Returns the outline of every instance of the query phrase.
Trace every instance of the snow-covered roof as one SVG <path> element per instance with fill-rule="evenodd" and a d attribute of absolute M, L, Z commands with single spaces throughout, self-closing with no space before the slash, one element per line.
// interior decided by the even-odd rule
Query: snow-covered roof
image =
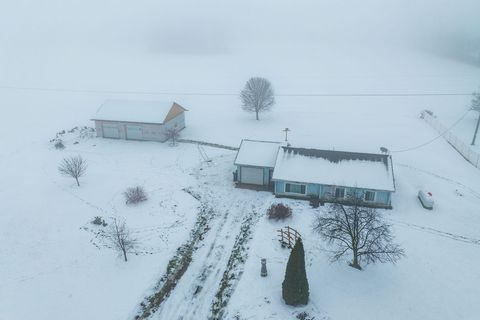
<path fill-rule="evenodd" d="M 272 180 L 283 180 L 297 182 L 311 183 L 378 190 L 395 191 L 394 178 L 393 174 L 391 157 L 389 155 L 323 150 L 286 147 L 282 147 L 278 153 Z"/>
<path fill-rule="evenodd" d="M 160 124 L 163 123 L 167 115 L 174 104 L 174 101 L 146 101 L 124 100 L 107 100 L 102 104 L 93 118 L 93 120 L 119 121 L 145 123 L 156 123 Z"/>
<path fill-rule="evenodd" d="M 236 157 L 234 164 L 237 165 L 253 166 L 274 168 L 278 151 L 281 144 L 278 142 L 251 140 L 243 139 Z"/>

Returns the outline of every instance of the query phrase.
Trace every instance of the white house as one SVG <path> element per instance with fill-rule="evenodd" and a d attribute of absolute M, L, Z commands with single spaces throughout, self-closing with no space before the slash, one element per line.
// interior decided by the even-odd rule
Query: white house
<path fill-rule="evenodd" d="M 170 128 L 177 127 L 179 131 L 185 128 L 185 108 L 175 102 L 153 101 L 113 100 L 108 100 L 100 106 L 95 115 L 92 119 L 95 123 L 96 132 L 98 137 L 118 139 L 158 141 L 162 142 L 167 140 L 165 133 Z"/>

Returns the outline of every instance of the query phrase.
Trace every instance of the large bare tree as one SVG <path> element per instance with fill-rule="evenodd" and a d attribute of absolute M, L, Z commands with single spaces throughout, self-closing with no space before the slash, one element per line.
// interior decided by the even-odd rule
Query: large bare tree
<path fill-rule="evenodd" d="M 124 221 L 119 221 L 115 217 L 109 231 L 109 237 L 112 243 L 117 250 L 122 253 L 125 261 L 127 261 L 127 253 L 128 253 L 135 249 L 137 243 L 136 239 L 132 238 L 128 229 Z"/>
<path fill-rule="evenodd" d="M 79 177 L 83 176 L 85 173 L 87 168 L 87 164 L 85 160 L 79 155 L 77 156 L 73 156 L 68 158 L 64 158 L 60 164 L 58 168 L 59 172 L 63 175 L 69 176 L 73 177 L 76 181 L 78 186 L 80 186 L 79 181 Z"/>
<path fill-rule="evenodd" d="M 246 111 L 251 112 L 255 112 L 256 116 L 256 120 L 259 120 L 259 113 L 265 111 L 270 110 L 273 105 L 275 104 L 274 91 L 271 84 L 269 80 L 259 77 L 253 77 L 248 80 L 244 88 L 241 92 L 240 96 L 242 101 L 242 108 Z"/>
<path fill-rule="evenodd" d="M 404 256 L 404 250 L 398 245 L 393 242 L 393 236 L 391 232 L 390 227 L 382 218 L 377 209 L 372 208 L 361 207 L 361 197 L 356 196 L 352 200 L 352 205 L 346 206 L 339 203 L 335 203 L 331 204 L 325 213 L 318 216 L 314 225 L 314 229 L 319 232 L 322 237 L 335 247 L 332 253 L 332 260 L 336 261 L 345 255 L 352 254 L 352 260 L 350 264 L 353 268 L 361 269 L 360 264 L 364 262 L 366 264 L 379 262 L 381 263 L 390 262 L 394 263 Z"/>

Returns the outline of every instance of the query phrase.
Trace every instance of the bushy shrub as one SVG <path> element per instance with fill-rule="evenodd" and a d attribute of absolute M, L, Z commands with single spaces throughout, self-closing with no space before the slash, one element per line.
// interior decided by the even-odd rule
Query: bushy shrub
<path fill-rule="evenodd" d="M 320 204 L 320 199 L 317 197 L 314 196 L 310 197 L 310 205 L 314 208 L 318 208 Z"/>
<path fill-rule="evenodd" d="M 140 202 L 145 201 L 147 200 L 147 196 L 142 186 L 135 186 L 137 187 L 132 187 L 127 189 L 124 193 L 125 198 L 126 200 L 126 204 L 136 204 Z"/>
<path fill-rule="evenodd" d="M 101 225 L 105 227 L 106 225 L 107 227 L 107 224 L 104 219 L 100 216 L 96 216 L 96 218 L 95 216 L 91 223 L 95 225 Z"/>
<path fill-rule="evenodd" d="M 296 318 L 300 320 L 313 320 L 316 318 L 311 316 L 306 312 L 304 311 L 296 315 Z"/>
<path fill-rule="evenodd" d="M 65 145 L 64 145 L 62 140 L 58 139 L 60 140 L 58 140 L 54 143 L 54 147 L 59 150 L 61 150 L 65 148 Z"/>
<path fill-rule="evenodd" d="M 267 211 L 267 215 L 269 219 L 283 220 L 291 216 L 292 214 L 292 209 L 288 206 L 281 203 L 277 203 L 279 204 L 272 204 L 268 210 Z"/>

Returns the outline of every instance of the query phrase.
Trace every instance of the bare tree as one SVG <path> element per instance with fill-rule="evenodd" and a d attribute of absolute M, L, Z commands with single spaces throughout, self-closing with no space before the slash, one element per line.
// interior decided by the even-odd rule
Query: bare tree
<path fill-rule="evenodd" d="M 111 225 L 109 232 L 109 237 L 112 243 L 117 250 L 122 253 L 125 261 L 127 261 L 127 253 L 131 252 L 136 247 L 137 241 L 131 237 L 130 233 L 124 221 L 118 221 L 117 219 L 113 219 L 113 223 Z"/>
<path fill-rule="evenodd" d="M 259 120 L 259 113 L 265 111 L 269 110 L 275 103 L 274 92 L 270 81 L 264 78 L 258 77 L 253 77 L 248 80 L 244 88 L 241 92 L 240 96 L 242 101 L 242 108 L 246 111 L 251 112 L 255 112 L 256 116 L 256 120 Z"/>
<path fill-rule="evenodd" d="M 361 207 L 361 197 L 354 197 L 351 207 L 336 203 L 331 204 L 327 212 L 323 215 L 319 215 L 316 220 L 314 228 L 325 239 L 331 244 L 336 245 L 332 257 L 332 261 L 337 261 L 343 256 L 351 253 L 353 257 L 350 266 L 361 270 L 360 263 L 365 262 L 366 264 L 379 262 L 381 263 L 390 262 L 394 263 L 404 256 L 404 250 L 397 245 L 393 243 L 393 237 L 390 230 L 390 226 L 384 222 L 376 209 Z"/>
<path fill-rule="evenodd" d="M 477 134 L 480 124 L 480 92 L 475 92 L 472 94 L 471 109 L 478 112 L 479 113 L 475 130 L 474 135 L 472 140 L 471 145 L 474 145 L 475 143 L 476 138 Z"/>
<path fill-rule="evenodd" d="M 79 181 L 78 179 L 85 174 L 87 166 L 87 164 L 85 160 L 79 155 L 77 156 L 73 156 L 68 158 L 64 158 L 60 164 L 58 168 L 59 172 L 63 175 L 69 176 L 73 177 L 76 181 L 78 186 L 80 186 Z"/>
<path fill-rule="evenodd" d="M 165 133 L 165 137 L 169 140 L 171 141 L 171 145 L 174 146 L 175 146 L 178 139 L 180 135 L 180 130 L 176 124 L 174 125 L 176 126 L 166 129 Z"/>

